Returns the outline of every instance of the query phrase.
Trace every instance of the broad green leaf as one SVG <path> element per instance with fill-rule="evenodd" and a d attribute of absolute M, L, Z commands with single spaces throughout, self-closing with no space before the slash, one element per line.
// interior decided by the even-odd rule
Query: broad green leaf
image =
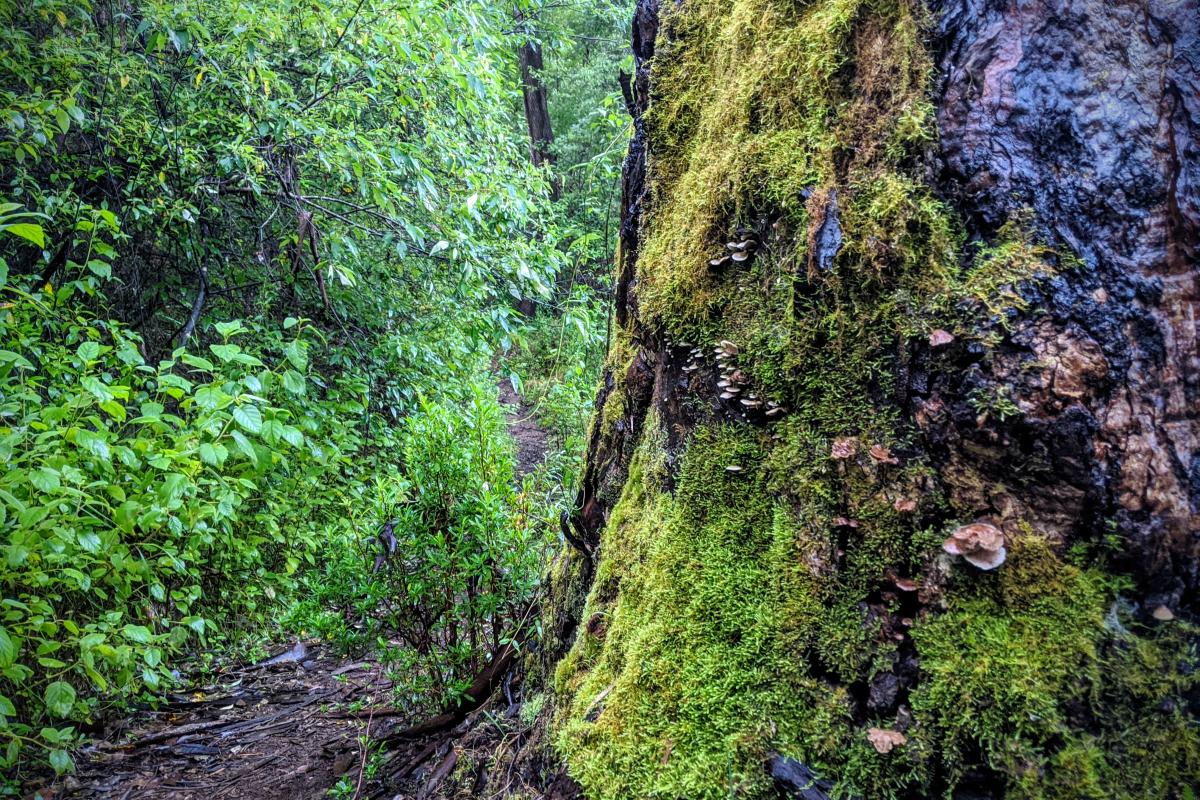
<path fill-rule="evenodd" d="M 211 344 L 209 348 L 221 361 L 227 363 L 235 360 L 241 352 L 241 347 L 233 344 Z"/>
<path fill-rule="evenodd" d="M 261 412 L 257 406 L 250 404 L 244 404 L 235 407 L 232 412 L 233 418 L 242 428 L 251 433 L 259 433 L 262 428 L 263 420 Z"/>
<path fill-rule="evenodd" d="M 62 681 L 55 681 L 46 686 L 43 697 L 47 709 L 56 716 L 64 718 L 70 714 L 76 700 L 76 691 L 70 684 Z"/>
<path fill-rule="evenodd" d="M 147 627 L 139 625 L 127 624 L 122 630 L 122 634 L 131 641 L 142 644 L 146 644 L 150 642 L 152 638 L 152 633 Z"/>
<path fill-rule="evenodd" d="M 44 233 L 41 226 L 33 223 L 13 223 L 0 226 L 9 233 L 33 243 L 40 248 L 45 248 L 45 242 Z"/>
<path fill-rule="evenodd" d="M 36 488 L 43 492 L 51 492 L 60 488 L 61 484 L 60 478 L 57 472 L 47 467 L 41 467 L 29 473 L 29 480 Z"/>

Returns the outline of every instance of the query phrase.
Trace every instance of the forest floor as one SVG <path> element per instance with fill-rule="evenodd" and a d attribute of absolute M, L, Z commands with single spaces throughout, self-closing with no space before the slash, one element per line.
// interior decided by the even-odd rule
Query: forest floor
<path fill-rule="evenodd" d="M 509 416 L 509 431 L 515 441 L 517 449 L 517 475 L 518 479 L 535 470 L 543 462 L 549 447 L 549 435 L 536 419 L 535 408 L 526 402 L 524 398 L 515 391 L 510 381 L 502 378 L 498 382 L 500 402 L 513 409 Z"/>
<path fill-rule="evenodd" d="M 325 653 L 320 646 L 298 644 L 280 654 L 276 661 L 232 670 L 185 696 L 172 695 L 168 704 L 112 722 L 94 742 L 77 754 L 78 774 L 41 793 L 44 798 L 90 798 L 182 800 L 217 800 L 319 798 L 343 775 L 357 776 L 364 757 L 359 739 L 366 731 L 367 721 L 346 712 L 356 704 L 385 698 L 390 685 L 377 662 L 367 661 L 346 662 Z"/>
<path fill-rule="evenodd" d="M 171 694 L 165 703 L 110 721 L 76 757 L 77 774 L 45 782 L 26 795 L 44 800 L 302 800 L 328 797 L 336 783 L 349 784 L 345 799 L 422 797 L 447 776 L 453 766 L 455 725 L 444 725 L 421 736 L 399 735 L 400 741 L 372 769 L 371 747 L 364 748 L 364 736 L 378 742 L 415 722 L 384 710 L 376 716 L 370 709 L 387 708 L 391 683 L 383 666 L 372 659 L 349 660 L 337 657 L 319 644 L 301 642 L 288 645 L 266 661 L 223 671 L 184 694 Z M 510 408 L 509 428 L 517 446 L 517 478 L 535 470 L 545 457 L 549 438 L 534 416 L 534 411 L 505 379 L 500 381 L 500 400 Z"/>

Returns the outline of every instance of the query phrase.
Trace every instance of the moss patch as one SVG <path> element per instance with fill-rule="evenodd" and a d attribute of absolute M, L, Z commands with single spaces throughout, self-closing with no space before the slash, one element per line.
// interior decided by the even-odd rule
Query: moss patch
<path fill-rule="evenodd" d="M 1119 798 L 1176 797 L 1200 774 L 1200 743 L 1195 726 L 1178 709 L 1182 699 L 1198 687 L 1195 629 L 1182 622 L 1149 630 L 1135 624 L 1114 600 L 1112 580 L 1101 571 L 1076 569 L 1060 560 L 1043 539 L 1031 535 L 1016 542 L 1008 563 L 993 576 L 966 581 L 951 591 L 948 611 L 919 624 L 911 632 L 921 658 L 922 681 L 912 698 L 913 711 L 922 723 L 915 734 L 937 758 L 936 767 L 950 786 L 956 784 L 967 768 L 982 767 L 995 771 L 1008 783 L 1009 796 L 1035 798 Z"/>
<path fill-rule="evenodd" d="M 728 428 L 700 430 L 684 462 L 675 497 L 662 493 L 644 469 L 647 447 L 640 452 L 601 544 L 605 556 L 583 618 L 604 620 L 582 635 L 558 672 L 557 690 L 566 714 L 559 728 L 559 743 L 576 778 L 592 797 L 670 796 L 713 797 L 763 792 L 767 783 L 761 764 L 769 748 L 826 736 L 840 728 L 826 721 L 846 715 L 845 699 L 810 677 L 794 650 L 794 632 L 809 626 L 818 610 L 809 573 L 795 558 L 795 528 L 788 509 L 767 495 L 763 479 L 727 472 L 729 464 L 753 469 L 763 456 L 755 433 Z"/>

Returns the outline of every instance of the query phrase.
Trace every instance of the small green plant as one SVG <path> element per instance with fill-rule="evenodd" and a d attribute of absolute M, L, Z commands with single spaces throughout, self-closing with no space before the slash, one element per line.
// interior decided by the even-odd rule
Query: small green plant
<path fill-rule="evenodd" d="M 373 740 L 363 734 L 357 740 L 359 752 L 362 757 L 359 767 L 342 776 L 338 780 L 327 792 L 327 796 L 333 800 L 352 800 L 361 796 L 363 786 L 377 777 L 384 763 L 385 747 L 383 742 Z"/>
<path fill-rule="evenodd" d="M 993 416 L 1001 422 L 1020 416 L 1022 412 L 1011 397 L 1011 387 L 1004 385 L 973 389 L 968 396 L 968 401 L 977 414 Z"/>

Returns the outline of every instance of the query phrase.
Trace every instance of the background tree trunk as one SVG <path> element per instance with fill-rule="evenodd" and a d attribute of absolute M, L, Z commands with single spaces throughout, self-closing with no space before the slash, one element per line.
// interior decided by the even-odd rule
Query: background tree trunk
<path fill-rule="evenodd" d="M 541 77 L 543 62 L 540 46 L 532 39 L 528 39 L 518 48 L 518 60 L 521 77 L 524 112 L 530 139 L 530 159 L 535 166 L 553 166 L 554 160 L 552 149 L 554 138 L 548 107 L 547 92 Z M 552 198 L 557 201 L 560 187 L 556 177 L 551 186 Z"/>

